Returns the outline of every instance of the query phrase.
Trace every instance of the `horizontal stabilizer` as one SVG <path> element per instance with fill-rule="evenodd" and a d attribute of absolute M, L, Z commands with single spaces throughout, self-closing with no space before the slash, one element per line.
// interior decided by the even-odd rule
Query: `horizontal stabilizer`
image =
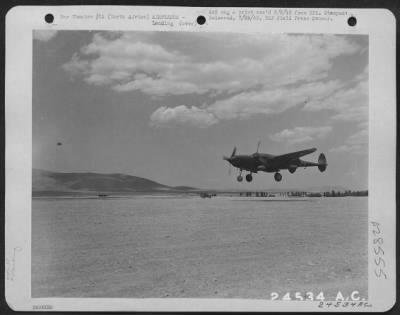
<path fill-rule="evenodd" d="M 324 154 L 322 152 L 319 156 L 318 161 L 318 169 L 322 172 L 324 172 L 326 170 L 327 166 L 327 160 Z"/>

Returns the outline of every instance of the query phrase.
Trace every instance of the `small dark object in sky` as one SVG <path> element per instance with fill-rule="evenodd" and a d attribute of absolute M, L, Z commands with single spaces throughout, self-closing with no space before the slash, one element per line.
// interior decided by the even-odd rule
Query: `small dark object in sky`
<path fill-rule="evenodd" d="M 62 142 L 57 142 L 57 146 L 62 146 Z"/>

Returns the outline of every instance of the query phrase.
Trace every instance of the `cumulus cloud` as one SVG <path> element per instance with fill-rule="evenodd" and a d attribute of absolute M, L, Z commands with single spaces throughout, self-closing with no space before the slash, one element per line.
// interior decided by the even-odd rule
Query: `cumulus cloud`
<path fill-rule="evenodd" d="M 368 73 L 366 68 L 363 72 L 356 76 L 349 84 L 340 86 L 337 88 L 332 90 L 332 93 L 321 97 L 315 97 L 305 105 L 304 110 L 312 112 L 315 111 L 327 110 L 332 111 L 335 113 L 331 118 L 333 120 L 340 121 L 356 121 L 362 124 L 368 120 Z"/>
<path fill-rule="evenodd" d="M 196 106 L 186 110 L 185 113 L 189 110 L 191 116 L 199 115 L 199 120 L 204 120 L 205 116 L 212 118 L 212 125 L 222 120 L 243 119 L 253 117 L 259 115 L 268 115 L 281 113 L 291 108 L 298 106 L 303 106 L 307 103 L 309 99 L 316 97 L 325 97 L 341 86 L 338 81 L 330 81 L 328 82 L 313 82 L 304 84 L 297 87 L 289 87 L 257 91 L 243 92 L 221 100 L 218 100 L 208 106 L 204 105 L 200 111 Z M 153 115 L 156 113 L 157 121 L 161 121 L 165 124 L 168 122 L 175 122 L 178 118 L 171 119 L 169 115 L 173 112 L 182 113 L 182 106 L 170 107 L 168 112 L 164 107 L 159 108 Z M 193 119 L 185 121 L 191 124 Z M 179 119 L 182 124 L 185 120 Z M 199 126 L 199 124 L 193 124 L 191 125 Z M 168 116 L 165 119 L 161 116 Z M 155 117 L 152 116 L 152 122 Z"/>
<path fill-rule="evenodd" d="M 365 146 L 364 145 L 360 145 L 352 144 L 353 145 L 348 144 L 344 144 L 336 147 L 331 148 L 329 151 L 335 153 L 360 154 L 361 154 L 366 151 L 364 151 Z"/>
<path fill-rule="evenodd" d="M 236 93 L 260 86 L 270 89 L 284 85 L 300 82 L 309 82 L 327 77 L 327 72 L 332 66 L 332 59 L 342 54 L 352 54 L 361 49 L 344 36 L 324 35 L 303 36 L 289 35 L 235 34 L 204 34 L 190 33 L 190 37 L 184 34 L 168 33 L 163 34 L 144 32 L 124 32 L 110 36 L 106 33 L 96 33 L 89 44 L 84 47 L 63 67 L 73 75 L 83 78 L 88 84 L 108 86 L 117 91 L 128 91 L 139 90 L 153 96 L 213 93 L 217 95 L 223 93 Z"/>
<path fill-rule="evenodd" d="M 331 111 L 331 122 L 338 121 L 355 121 L 361 124 L 368 120 L 368 114 L 366 82 L 358 82 L 356 86 L 346 86 L 342 83 L 336 80 L 331 81 L 321 81 L 305 83 L 295 86 L 289 86 L 279 87 L 272 89 L 262 89 L 254 91 L 242 92 L 216 101 L 210 104 L 203 106 L 202 112 L 197 113 L 201 115 L 205 110 L 208 114 L 213 116 L 214 121 L 251 118 L 260 115 L 267 115 L 283 113 L 289 109 L 296 107 L 300 108 L 304 111 L 308 111 L 312 112 L 326 110 Z"/>
<path fill-rule="evenodd" d="M 181 105 L 173 108 L 169 108 L 164 106 L 157 109 L 151 116 L 150 120 L 150 124 L 157 127 L 164 127 L 174 125 L 190 125 L 202 128 L 208 127 L 218 122 L 214 115 L 201 108 L 193 106 L 190 108 L 184 105 Z"/>
<path fill-rule="evenodd" d="M 63 65 L 64 70 L 65 70 L 71 73 L 72 75 L 87 74 L 89 71 L 90 65 L 89 67 L 89 62 L 80 60 L 79 56 L 75 53 L 72 57 L 70 61 L 68 63 Z"/>
<path fill-rule="evenodd" d="M 314 127 L 308 126 L 310 127 L 296 127 L 292 129 L 285 129 L 277 133 L 270 136 L 270 139 L 277 142 L 285 142 L 291 144 L 303 143 L 312 141 L 315 139 L 321 139 L 325 137 L 332 131 L 332 127 L 328 126 L 324 126 Z"/>
<path fill-rule="evenodd" d="M 347 152 L 351 150 L 349 149 L 351 149 L 349 145 L 339 145 L 341 146 L 334 147 L 329 150 L 329 152 Z"/>
<path fill-rule="evenodd" d="M 362 122 L 366 120 L 368 116 L 368 86 L 367 81 L 358 81 L 355 85 L 352 84 L 337 90 L 326 98 L 316 98 L 310 101 L 303 109 L 307 111 L 318 111 L 325 110 L 334 111 L 336 115 L 332 116 L 332 120 L 339 120 L 358 121 Z"/>
<path fill-rule="evenodd" d="M 313 82 L 300 85 L 296 87 L 291 86 L 273 89 L 267 89 L 259 91 L 245 92 L 240 93 L 229 98 L 217 101 L 209 106 L 208 110 L 214 113 L 220 120 L 224 120 L 238 118 L 246 118 L 261 114 L 267 115 L 280 113 L 297 106 L 303 106 L 311 99 L 325 97 L 330 94 L 335 90 L 339 88 L 340 84 L 336 81 L 330 81 L 328 82 Z"/>
<path fill-rule="evenodd" d="M 357 154 L 363 154 L 366 152 L 368 143 L 368 113 L 369 109 L 368 84 L 368 68 L 366 67 L 363 72 L 354 77 L 347 85 L 343 85 L 332 91 L 332 93 L 326 97 L 318 98 L 314 98 L 304 106 L 304 111 L 314 112 L 323 110 L 332 112 L 330 119 L 330 123 L 347 122 L 353 122 L 356 129 L 355 133 L 348 137 L 341 145 L 331 148 L 329 152 L 343 152 Z"/>
<path fill-rule="evenodd" d="M 341 152 L 346 153 L 361 154 L 365 154 L 368 147 L 368 128 L 366 124 L 362 124 L 358 127 L 357 131 L 350 136 L 345 140 L 344 144 L 334 147 L 330 150 L 330 152 L 334 152 L 341 153 Z"/>
<path fill-rule="evenodd" d="M 137 32 L 100 32 L 93 35 L 91 42 L 80 49 L 63 67 L 72 77 L 81 79 L 91 85 L 108 87 L 117 92 L 139 91 L 157 98 L 168 95 L 208 94 L 214 98 L 215 102 L 198 107 L 192 106 L 160 107 L 151 115 L 151 124 L 157 126 L 171 124 L 188 124 L 199 127 L 211 125 L 223 120 L 250 118 L 257 115 L 279 114 L 297 106 L 305 111 L 332 111 L 332 121 L 355 120 L 360 122 L 366 119 L 367 85 L 367 74 L 363 73 L 346 83 L 335 80 L 327 80 L 335 58 L 360 52 L 363 49 L 348 36 L 332 35 L 282 35 L 217 33 Z"/>
<path fill-rule="evenodd" d="M 35 39 L 41 41 L 46 42 L 53 38 L 57 35 L 57 30 L 34 30 L 33 33 L 33 39 Z"/>

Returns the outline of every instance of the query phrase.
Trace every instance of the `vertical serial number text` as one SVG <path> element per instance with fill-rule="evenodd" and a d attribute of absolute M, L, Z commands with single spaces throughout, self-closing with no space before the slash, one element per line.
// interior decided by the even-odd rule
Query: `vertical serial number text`
<path fill-rule="evenodd" d="M 373 238 L 372 241 L 373 248 L 374 264 L 374 273 L 377 278 L 382 278 L 387 279 L 387 276 L 385 272 L 386 265 L 385 256 L 384 258 L 385 254 L 383 247 L 384 241 L 381 230 L 380 223 L 371 220 Z"/>

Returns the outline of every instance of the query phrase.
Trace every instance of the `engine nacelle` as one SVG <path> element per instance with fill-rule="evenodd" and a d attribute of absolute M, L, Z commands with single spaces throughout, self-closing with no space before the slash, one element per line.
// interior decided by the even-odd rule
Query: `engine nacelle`
<path fill-rule="evenodd" d="M 297 168 L 298 167 L 293 165 L 288 167 L 289 172 L 293 174 L 295 172 Z"/>

